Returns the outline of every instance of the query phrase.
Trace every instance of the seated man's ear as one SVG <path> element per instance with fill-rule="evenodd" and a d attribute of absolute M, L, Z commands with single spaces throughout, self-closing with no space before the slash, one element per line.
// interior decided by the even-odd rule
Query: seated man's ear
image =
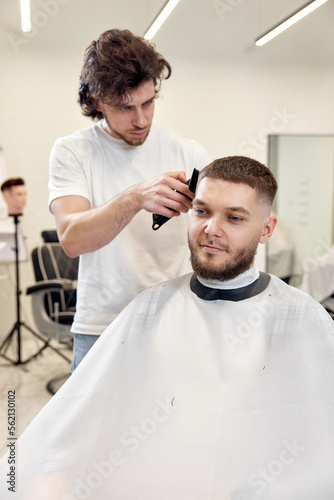
<path fill-rule="evenodd" d="M 261 236 L 259 242 L 263 244 L 267 242 L 270 238 L 272 235 L 276 225 L 277 221 L 277 217 L 271 216 L 265 222 Z"/>

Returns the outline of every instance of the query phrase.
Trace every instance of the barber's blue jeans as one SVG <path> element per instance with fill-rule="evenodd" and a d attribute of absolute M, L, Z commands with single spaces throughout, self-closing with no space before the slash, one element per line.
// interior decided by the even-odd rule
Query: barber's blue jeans
<path fill-rule="evenodd" d="M 73 343 L 73 358 L 71 366 L 71 372 L 73 373 L 74 371 L 87 353 L 94 344 L 99 337 L 98 335 L 74 334 Z"/>

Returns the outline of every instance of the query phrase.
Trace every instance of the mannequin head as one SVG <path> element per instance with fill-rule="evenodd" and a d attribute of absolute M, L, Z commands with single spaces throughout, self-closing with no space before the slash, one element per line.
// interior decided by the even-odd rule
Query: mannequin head
<path fill-rule="evenodd" d="M 1 186 L 1 190 L 8 207 L 8 215 L 21 215 L 26 204 L 27 194 L 25 183 L 22 178 L 10 178 L 5 181 Z"/>

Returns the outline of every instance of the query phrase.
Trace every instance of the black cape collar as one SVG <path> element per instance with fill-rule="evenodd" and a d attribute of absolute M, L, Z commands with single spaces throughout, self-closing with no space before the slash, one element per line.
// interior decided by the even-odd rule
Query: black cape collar
<path fill-rule="evenodd" d="M 204 300 L 211 301 L 215 300 L 238 301 L 244 300 L 259 294 L 267 288 L 270 280 L 270 275 L 266 273 L 260 272 L 259 278 L 249 285 L 247 286 L 235 289 L 219 289 L 207 287 L 198 281 L 196 274 L 193 274 L 190 283 L 190 287 L 193 293 L 194 293 L 200 298 Z"/>

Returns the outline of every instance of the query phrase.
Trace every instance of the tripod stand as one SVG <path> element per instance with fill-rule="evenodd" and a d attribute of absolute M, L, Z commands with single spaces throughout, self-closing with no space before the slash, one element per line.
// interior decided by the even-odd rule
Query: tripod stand
<path fill-rule="evenodd" d="M 22 365 L 27 363 L 39 355 L 45 348 L 49 347 L 56 352 L 67 361 L 70 361 L 64 354 L 50 344 L 50 342 L 23 322 L 21 321 L 20 298 L 21 293 L 20 286 L 19 261 L 19 245 L 18 234 L 19 216 L 23 214 L 10 215 L 14 218 L 15 231 L 15 244 L 14 248 L 15 254 L 15 266 L 16 288 L 16 321 L 11 330 L 0 346 L 0 356 L 1 356 L 15 365 Z M 24 360 L 22 358 L 22 333 L 23 327 L 34 336 L 43 342 L 42 347 L 34 354 Z M 10 345 L 16 342 L 16 358 L 12 359 L 6 354 Z"/>

